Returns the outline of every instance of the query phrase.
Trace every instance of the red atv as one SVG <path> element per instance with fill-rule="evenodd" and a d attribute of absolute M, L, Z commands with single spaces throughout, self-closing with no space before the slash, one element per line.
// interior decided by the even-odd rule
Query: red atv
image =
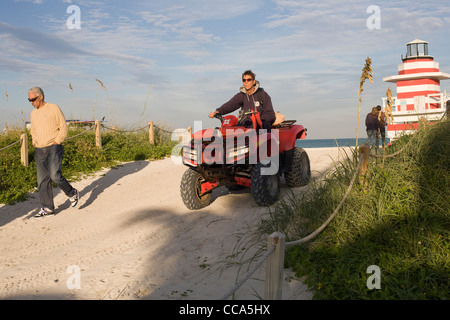
<path fill-rule="evenodd" d="M 279 198 L 280 190 L 280 178 L 283 174 L 288 187 L 297 187 L 307 185 L 311 177 L 310 162 L 307 153 L 301 148 L 295 146 L 297 139 L 305 139 L 307 130 L 301 125 L 294 125 L 295 120 L 284 121 L 279 125 L 272 128 L 270 132 L 253 128 L 246 128 L 240 125 L 237 118 L 231 115 L 223 117 L 217 113 L 215 117 L 221 120 L 221 128 L 199 130 L 192 135 L 192 139 L 189 145 L 183 147 L 182 163 L 189 167 L 183 175 L 180 187 L 182 200 L 188 209 L 195 210 L 208 206 L 211 202 L 212 190 L 221 186 L 225 186 L 232 191 L 245 187 L 249 187 L 252 195 L 257 204 L 261 206 L 273 205 Z M 249 112 L 253 118 L 254 112 Z"/>

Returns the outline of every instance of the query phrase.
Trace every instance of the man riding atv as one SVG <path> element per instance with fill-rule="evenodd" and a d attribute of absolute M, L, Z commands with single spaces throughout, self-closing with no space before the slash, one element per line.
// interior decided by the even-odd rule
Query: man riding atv
<path fill-rule="evenodd" d="M 216 188 L 224 186 L 231 190 L 236 190 L 243 187 L 248 187 L 256 203 L 261 206 L 273 205 L 280 197 L 280 177 L 284 176 L 287 187 L 298 187 L 307 185 L 311 175 L 309 159 L 307 153 L 301 148 L 296 146 L 296 141 L 306 137 L 306 128 L 301 125 L 295 125 L 296 120 L 279 121 L 274 112 L 270 97 L 259 85 L 251 71 L 246 71 L 243 75 L 243 86 L 240 93 L 236 94 L 233 98 L 215 111 L 210 113 L 208 117 L 220 119 L 221 127 L 198 130 L 192 134 L 190 142 L 183 147 L 182 163 L 188 167 L 183 175 L 180 186 L 181 198 L 188 209 L 195 210 L 208 206 L 212 200 L 212 191 Z M 222 117 L 222 115 L 236 110 L 241 107 L 239 119 L 232 115 Z"/>
<path fill-rule="evenodd" d="M 241 108 L 239 120 L 239 125 L 249 128 L 256 124 L 258 128 L 253 129 L 266 129 L 269 133 L 275 120 L 275 114 L 270 96 L 259 86 L 259 82 L 255 80 L 255 75 L 251 70 L 247 70 L 242 75 L 243 86 L 241 86 L 240 91 L 226 103 L 209 114 L 209 118 L 214 118 L 216 114 L 225 115 Z M 253 114 L 252 111 L 259 112 Z"/>

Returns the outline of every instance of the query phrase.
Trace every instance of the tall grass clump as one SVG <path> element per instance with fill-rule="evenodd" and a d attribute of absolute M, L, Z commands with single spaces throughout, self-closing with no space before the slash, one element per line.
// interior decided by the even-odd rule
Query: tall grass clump
<path fill-rule="evenodd" d="M 386 149 L 386 154 L 391 154 L 400 149 L 400 153 L 393 157 L 386 157 L 384 162 L 379 158 L 372 157 L 367 174 L 356 182 L 341 209 L 324 231 L 308 243 L 289 247 L 286 256 L 286 265 L 294 270 L 298 276 L 306 276 L 306 282 L 313 291 L 316 299 L 449 299 L 450 281 L 450 120 L 443 120 L 433 125 L 422 125 L 414 135 L 404 136 Z M 356 154 L 344 161 L 322 180 L 311 184 L 309 192 L 301 198 L 293 195 L 282 200 L 261 224 L 259 232 L 269 234 L 275 231 L 282 231 L 289 241 L 297 240 L 311 233 L 327 219 L 342 200 L 356 168 Z M 377 265 L 381 271 L 381 289 L 368 289 L 367 282 L 372 273 L 367 273 L 367 267 Z"/>
<path fill-rule="evenodd" d="M 358 147 L 359 123 L 360 121 L 360 115 L 362 99 L 362 92 L 364 91 L 363 87 L 365 82 L 368 79 L 372 84 L 373 82 L 373 76 L 372 74 L 373 72 L 371 64 L 371 58 L 367 57 L 365 61 L 365 64 L 362 70 L 362 73 L 360 79 L 360 84 L 358 92 L 358 98 L 359 102 L 358 107 L 358 118 L 356 133 L 356 147 Z"/>
<path fill-rule="evenodd" d="M 70 181 L 78 180 L 84 175 L 96 172 L 102 169 L 115 166 L 122 162 L 126 162 L 142 160 L 152 160 L 161 159 L 170 155 L 172 150 L 176 143 L 170 140 L 170 135 L 165 135 L 161 132 L 155 131 L 155 145 L 150 144 L 147 130 L 131 132 L 107 130 L 102 130 L 102 148 L 97 148 L 95 142 L 95 134 L 94 130 L 87 131 L 83 128 L 70 128 L 68 137 L 64 143 L 64 156 L 62 166 L 63 175 Z M 31 142 L 31 136 L 28 134 L 29 156 L 29 167 L 22 166 L 20 156 L 20 143 L 0 152 L 0 204 L 12 204 L 16 202 L 25 200 L 29 192 L 33 192 L 37 184 L 36 175 L 36 165 L 34 159 L 34 149 Z M 23 130 L 11 130 L 7 136 L 0 136 L 0 149 L 20 139 L 20 135 L 27 132 Z M 69 138 L 78 134 L 81 134 L 73 139 Z"/>

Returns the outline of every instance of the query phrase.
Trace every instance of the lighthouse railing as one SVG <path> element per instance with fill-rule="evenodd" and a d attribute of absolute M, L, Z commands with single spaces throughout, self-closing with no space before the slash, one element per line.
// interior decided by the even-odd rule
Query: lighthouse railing
<path fill-rule="evenodd" d="M 428 94 L 427 98 L 428 102 L 426 103 L 435 105 L 435 108 L 446 108 L 447 94 L 445 90 L 444 92 L 442 92 L 434 94 Z"/>
<path fill-rule="evenodd" d="M 450 96 L 448 96 L 446 91 L 442 92 L 425 95 L 425 104 L 428 108 L 424 110 L 424 113 L 429 113 L 429 112 L 433 113 L 433 110 L 438 111 L 435 109 L 446 109 L 446 101 L 450 100 Z M 397 115 L 397 116 L 406 115 L 413 113 L 417 113 L 418 110 L 402 110 L 401 100 L 397 100 L 397 96 L 392 96 L 393 101 L 392 112 L 394 116 Z M 382 96 L 382 106 L 384 110 L 387 106 L 387 98 Z M 433 106 L 432 110 L 430 105 L 434 105 Z M 406 107 L 406 104 L 403 105 Z"/>

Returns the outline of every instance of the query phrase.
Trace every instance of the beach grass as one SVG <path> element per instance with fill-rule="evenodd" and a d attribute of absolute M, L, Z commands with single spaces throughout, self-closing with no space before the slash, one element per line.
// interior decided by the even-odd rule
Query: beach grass
<path fill-rule="evenodd" d="M 123 162 L 161 159 L 170 155 L 176 142 L 170 140 L 171 136 L 161 130 L 155 130 L 155 145 L 150 145 L 148 130 L 140 130 L 132 132 L 121 130 L 102 130 L 102 148 L 96 148 L 94 129 L 88 131 L 84 128 L 70 128 L 68 137 L 64 143 L 64 156 L 62 166 L 63 175 L 70 181 L 75 181 L 88 174 L 97 172 L 104 168 L 114 167 Z M 19 201 L 24 201 L 29 193 L 34 191 L 37 183 L 36 174 L 36 165 L 34 159 L 34 149 L 31 142 L 31 137 L 28 133 L 29 157 L 29 167 L 21 165 L 20 152 L 20 143 L 0 152 L 0 204 L 13 204 Z M 5 147 L 19 140 L 21 134 L 27 133 L 26 129 L 12 129 L 5 135 L 0 135 L 0 149 Z M 80 134 L 71 140 L 70 137 Z"/>
<path fill-rule="evenodd" d="M 381 158 L 372 157 L 365 178 L 357 180 L 342 208 L 324 231 L 309 243 L 288 247 L 285 260 L 286 266 L 293 269 L 299 277 L 306 277 L 306 282 L 314 294 L 314 299 L 443 299 L 449 299 L 450 272 L 450 121 L 444 120 L 434 125 L 422 125 L 416 134 L 402 137 L 386 150 L 387 155 L 401 149 L 397 156 Z M 285 235 L 287 242 L 303 238 L 320 226 L 331 214 L 341 201 L 348 187 L 356 167 L 356 154 L 346 159 L 320 181 L 314 181 L 305 195 L 301 197 L 290 195 L 281 200 L 261 223 L 258 232 L 265 235 L 279 230 Z M 369 288 L 368 283 L 373 280 L 369 267 L 375 265 L 381 272 L 379 279 L 380 288 Z"/>

